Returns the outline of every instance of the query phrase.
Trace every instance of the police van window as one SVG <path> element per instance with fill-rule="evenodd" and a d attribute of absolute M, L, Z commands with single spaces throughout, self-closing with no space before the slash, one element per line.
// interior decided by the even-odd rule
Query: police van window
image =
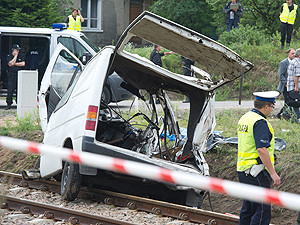
<path fill-rule="evenodd" d="M 88 52 L 89 51 L 80 44 L 82 43 L 80 43 L 76 40 L 74 40 L 74 44 L 76 52 L 76 54 L 75 54 L 77 58 L 81 60 L 82 57 L 84 53 Z"/>
<path fill-rule="evenodd" d="M 80 36 L 84 41 L 85 42 L 96 52 L 100 51 L 98 50 L 100 49 L 96 47 L 86 36 L 82 35 L 83 36 Z"/>
<path fill-rule="evenodd" d="M 63 50 L 62 50 L 57 59 L 53 68 L 51 75 L 51 84 L 52 86 L 60 97 L 64 95 L 68 88 L 73 75 L 78 65 L 75 59 L 73 59 L 71 55 L 65 51 Z"/>
<path fill-rule="evenodd" d="M 79 59 L 82 57 L 83 53 L 88 52 L 89 52 L 80 42 L 72 38 L 68 37 L 59 37 L 58 39 L 58 43 L 60 43 L 64 45 L 67 48 Z"/>

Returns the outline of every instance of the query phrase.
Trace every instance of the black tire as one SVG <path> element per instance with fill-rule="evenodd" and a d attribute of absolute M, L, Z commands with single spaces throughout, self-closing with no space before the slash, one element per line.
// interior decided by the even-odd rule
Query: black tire
<path fill-rule="evenodd" d="M 79 192 L 81 184 L 81 176 L 79 172 L 79 165 L 74 163 L 69 162 L 65 162 L 63 171 L 62 175 L 61 186 L 61 193 L 62 199 L 69 201 L 73 201 L 77 196 Z"/>
<path fill-rule="evenodd" d="M 105 103 L 109 104 L 111 101 L 111 94 L 109 88 L 106 86 L 104 86 L 102 94 L 102 101 L 103 99 Z"/>

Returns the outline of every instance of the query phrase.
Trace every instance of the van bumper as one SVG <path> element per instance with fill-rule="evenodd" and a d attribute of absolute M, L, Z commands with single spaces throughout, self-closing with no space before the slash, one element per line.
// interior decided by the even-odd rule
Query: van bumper
<path fill-rule="evenodd" d="M 126 160 L 130 160 L 132 161 L 145 163 L 153 165 L 155 164 L 153 164 L 143 160 L 127 154 L 115 151 L 113 149 L 106 146 L 102 146 L 98 145 L 95 143 L 95 139 L 92 137 L 87 136 L 83 136 L 82 141 L 82 152 L 87 152 L 111 157 L 116 158 L 120 158 Z M 97 168 L 87 166 L 83 165 L 79 165 L 79 170 L 80 174 L 85 175 L 97 175 Z"/>

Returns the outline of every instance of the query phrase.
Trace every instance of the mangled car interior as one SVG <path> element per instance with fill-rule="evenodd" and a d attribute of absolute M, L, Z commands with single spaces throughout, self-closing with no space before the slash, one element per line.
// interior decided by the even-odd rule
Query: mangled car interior
<path fill-rule="evenodd" d="M 56 103 L 49 107 L 49 96 L 48 99 L 48 124 L 45 130 L 45 143 L 52 138 L 46 136 L 55 128 L 51 124 L 55 122 L 53 115 L 72 101 L 72 96 L 79 95 L 80 92 L 75 89 L 81 85 L 88 85 L 83 81 L 85 76 L 105 76 L 104 81 L 98 89 L 102 90 L 108 80 L 108 76 L 115 73 L 119 75 L 124 81 L 121 86 L 134 95 L 127 108 L 120 107 L 119 103 L 107 104 L 99 94 L 99 103 L 93 109 L 96 113 L 94 135 L 90 130 L 84 134 L 87 138 L 82 140 L 82 151 L 89 151 L 95 153 L 152 164 L 175 170 L 209 176 L 209 169 L 203 155 L 205 151 L 208 138 L 212 135 L 215 126 L 214 103 L 214 90 L 229 82 L 234 80 L 250 70 L 253 65 L 228 48 L 202 35 L 170 21 L 148 12 L 144 12 L 126 29 L 115 47 L 107 46 L 96 55 L 84 66 L 77 63 L 69 77 L 68 84 L 64 84 L 63 91 Z M 197 66 L 193 68 L 195 76 L 189 77 L 174 73 L 166 69 L 153 64 L 150 60 L 126 51 L 125 47 L 132 37 L 138 37 L 148 43 L 157 44 L 168 50 L 195 61 Z M 167 93 L 174 93 L 190 97 L 190 104 L 186 136 L 181 134 L 181 128 L 176 115 L 178 110 L 174 109 Z M 107 184 L 115 188 L 121 185 L 120 181 L 112 178 L 127 177 L 104 171 L 89 174 L 87 167 L 80 166 L 79 170 L 82 175 L 93 175 L 85 179 L 86 184 L 96 179 L 94 176 L 101 174 L 101 185 Z M 163 186 L 175 191 L 193 191 L 194 195 L 189 192 L 183 204 L 199 207 L 199 202 L 194 202 L 193 198 L 204 193 L 200 190 L 164 183 Z M 108 59 L 108 66 L 105 74 L 101 69 L 91 68 L 103 56 L 105 52 L 112 49 Z M 135 189 L 130 185 L 126 187 L 122 186 L 123 191 L 129 193 Z M 144 187 L 144 193 L 151 192 L 148 188 Z M 157 98 L 161 104 L 155 104 Z M 155 189 L 154 193 L 158 194 L 159 190 Z M 166 138 L 167 134 L 174 139 Z M 138 178 L 130 178 L 136 182 Z"/>

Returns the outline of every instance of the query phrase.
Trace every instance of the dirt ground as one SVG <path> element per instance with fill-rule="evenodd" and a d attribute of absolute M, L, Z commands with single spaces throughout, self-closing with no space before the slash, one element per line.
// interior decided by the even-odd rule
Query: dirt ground
<path fill-rule="evenodd" d="M 17 152 L 3 148 L 0 148 L 0 170 L 18 173 L 25 169 L 37 167 L 38 156 L 30 155 Z M 237 176 L 234 163 L 229 163 L 225 153 L 224 156 L 219 150 L 214 149 L 205 155 L 205 157 L 210 167 L 210 172 L 211 176 L 233 181 L 237 181 Z M 228 213 L 238 215 L 242 204 L 242 200 L 228 196 L 215 193 L 211 193 L 210 198 L 212 205 L 213 211 L 221 213 Z M 272 224 L 292 225 L 295 224 L 296 218 L 296 212 L 294 211 L 278 207 L 272 206 Z M 293 170 L 294 166 L 287 166 L 286 170 L 282 171 L 283 176 L 281 181 L 286 184 L 282 187 L 279 187 L 280 190 L 296 193 L 300 193 L 299 176 L 291 177 L 283 174 L 288 174 L 289 170 Z M 39 131 L 28 136 L 28 134 L 22 138 L 28 139 L 34 141 L 41 142 L 42 138 L 42 133 Z M 5 126 L 8 119 L 13 124 L 15 120 L 14 115 L 2 115 L 0 118 L 0 126 Z M 204 210 L 210 210 L 210 207 L 207 195 L 204 200 Z"/>

